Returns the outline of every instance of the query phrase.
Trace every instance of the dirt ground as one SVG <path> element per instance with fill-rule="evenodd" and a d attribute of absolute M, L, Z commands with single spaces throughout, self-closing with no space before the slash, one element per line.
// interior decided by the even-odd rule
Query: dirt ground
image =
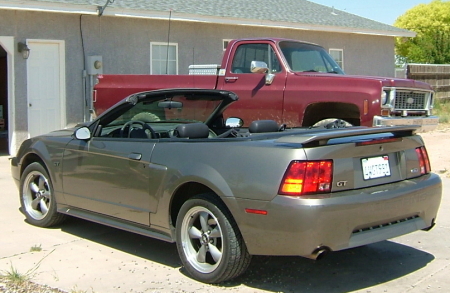
<path fill-rule="evenodd" d="M 450 178 L 450 124 L 440 124 L 438 128 L 432 132 L 428 132 L 420 133 L 425 142 L 426 147 L 430 158 L 432 171 L 440 175 L 445 177 Z"/>

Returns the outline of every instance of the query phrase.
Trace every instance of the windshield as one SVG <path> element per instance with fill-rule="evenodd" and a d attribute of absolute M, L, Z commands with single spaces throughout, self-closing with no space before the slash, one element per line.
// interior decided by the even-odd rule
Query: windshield
<path fill-rule="evenodd" d="M 317 72 L 328 73 L 345 74 L 342 70 L 327 52 L 321 47 L 315 45 L 291 41 L 281 41 L 279 46 L 291 70 L 295 72 Z"/>

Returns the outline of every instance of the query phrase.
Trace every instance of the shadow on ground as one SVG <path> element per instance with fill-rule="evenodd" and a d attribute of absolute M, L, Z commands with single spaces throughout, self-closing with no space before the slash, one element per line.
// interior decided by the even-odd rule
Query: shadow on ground
<path fill-rule="evenodd" d="M 338 293 L 359 290 L 390 281 L 409 274 L 424 267 L 429 263 L 434 260 L 434 256 L 428 253 L 411 247 L 388 241 L 378 243 L 344 251 L 330 253 L 320 261 L 315 261 L 299 257 L 254 257 L 247 274 L 236 280 L 250 287 L 277 292 L 317 292 Z"/>
<path fill-rule="evenodd" d="M 70 218 L 59 227 L 64 232 L 69 233 L 77 236 L 133 255 L 142 258 L 168 266 L 175 268 L 180 267 L 181 264 L 175 244 L 159 240 L 133 233 L 95 223 L 76 218 Z"/>
<path fill-rule="evenodd" d="M 409 274 L 422 268 L 434 260 L 434 256 L 426 252 L 387 240 L 379 243 L 368 245 L 362 247 L 328 254 L 325 258 L 319 261 L 315 261 L 300 257 L 276 257 L 254 256 L 251 264 L 245 275 L 233 280 L 213 287 L 234 287 L 242 284 L 251 288 L 275 292 L 317 292 L 338 293 L 359 290 L 390 281 Z M 136 256 L 171 267 L 175 269 L 181 266 L 175 244 L 165 242 L 79 219 L 73 218 L 60 227 L 63 231 Z M 182 268 L 179 273 L 184 273 Z"/>

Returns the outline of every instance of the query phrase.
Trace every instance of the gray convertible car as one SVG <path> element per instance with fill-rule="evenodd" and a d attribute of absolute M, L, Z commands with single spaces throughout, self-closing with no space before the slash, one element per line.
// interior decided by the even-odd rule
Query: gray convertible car
<path fill-rule="evenodd" d="M 336 128 L 337 122 L 321 128 L 287 129 L 271 120 L 253 121 L 248 128 L 242 129 L 243 121 L 237 117 L 223 119 L 226 107 L 238 99 L 234 93 L 226 91 L 191 89 L 171 89 L 132 94 L 91 122 L 25 140 L 12 161 L 12 175 L 19 189 L 21 209 L 30 224 L 42 227 L 58 225 L 68 216 L 74 216 L 170 242 L 176 243 L 183 266 L 191 277 L 206 283 L 218 283 L 241 275 L 247 268 L 253 255 L 284 255 L 301 256 L 317 259 L 329 252 L 365 245 L 419 230 L 428 230 L 433 227 L 441 200 L 442 188 L 440 177 L 432 173 L 423 140 L 415 132 L 415 125 L 377 128 L 358 127 Z"/>

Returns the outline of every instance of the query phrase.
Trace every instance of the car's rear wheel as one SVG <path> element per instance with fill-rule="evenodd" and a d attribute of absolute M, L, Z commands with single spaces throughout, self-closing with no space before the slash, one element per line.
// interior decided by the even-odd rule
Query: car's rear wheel
<path fill-rule="evenodd" d="M 66 216 L 57 212 L 55 199 L 53 191 L 53 187 L 48 173 L 40 163 L 35 162 L 26 167 L 21 178 L 20 199 L 22 210 L 26 217 L 27 221 L 31 224 L 41 227 L 49 227 L 57 224 L 63 221 L 66 217 Z"/>
<path fill-rule="evenodd" d="M 207 283 L 219 283 L 236 277 L 242 274 L 247 269 L 251 259 L 237 225 L 225 205 L 213 194 L 208 193 L 193 198 L 185 202 L 181 208 L 178 216 L 176 226 L 178 251 L 183 264 L 188 274 L 199 281 Z"/>

